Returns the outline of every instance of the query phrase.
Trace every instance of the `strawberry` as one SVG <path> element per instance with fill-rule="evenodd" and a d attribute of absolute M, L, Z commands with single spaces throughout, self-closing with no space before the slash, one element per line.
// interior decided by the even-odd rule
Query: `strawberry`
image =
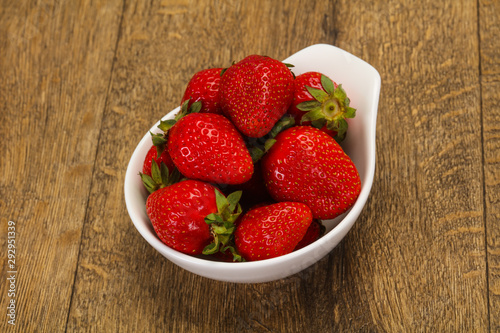
<path fill-rule="evenodd" d="M 284 131 L 277 135 L 274 143 L 262 160 L 263 175 L 268 191 L 276 201 L 293 201 L 305 203 L 311 208 L 314 218 L 323 219 L 331 219 L 343 213 L 354 204 L 359 194 L 361 187 L 360 177 L 354 164 L 334 139 L 325 133 L 310 126 L 295 126 Z"/>
<path fill-rule="evenodd" d="M 236 192 L 226 197 L 220 193 L 218 189 L 207 183 L 195 180 L 185 180 L 160 189 L 152 193 L 148 198 L 146 204 L 147 214 L 157 235 L 167 246 L 184 253 L 193 255 L 206 254 L 213 254 L 219 251 L 230 251 L 235 253 L 235 260 L 239 257 L 231 246 L 234 229 L 234 222 L 241 212 L 241 208 L 237 202 L 242 193 Z"/>
<path fill-rule="evenodd" d="M 282 202 L 256 208 L 249 211 L 242 217 L 235 232 L 234 237 L 236 248 L 239 254 L 247 261 L 251 261 L 267 259 L 287 254 L 293 251 L 294 249 L 306 233 L 308 228 L 312 221 L 312 217 L 311 210 L 305 204 L 294 202 Z"/>
<path fill-rule="evenodd" d="M 306 233 L 302 239 L 297 245 L 294 250 L 294 251 L 305 247 L 311 244 L 317 240 L 324 234 L 325 229 L 326 228 L 322 225 L 321 220 L 315 219 L 314 218 L 308 229 Z"/>
<path fill-rule="evenodd" d="M 293 75 L 285 64 L 269 57 L 252 55 L 231 66 L 223 72 L 220 84 L 220 102 L 223 113 L 231 120 L 241 133 L 249 137 L 261 137 L 267 134 L 278 120 L 285 114 L 292 101 L 293 95 Z"/>
<path fill-rule="evenodd" d="M 142 173 L 146 175 L 151 176 L 151 169 L 153 161 L 159 166 L 160 166 L 161 162 L 165 163 L 165 164 L 169 170 L 169 171 L 173 171 L 175 167 L 168 153 L 168 151 L 164 150 L 161 154 L 159 158 L 158 159 L 157 149 L 153 144 L 150 149 L 148 151 L 145 158 L 143 165 Z"/>
<path fill-rule="evenodd" d="M 240 134 L 227 118 L 221 115 L 210 113 L 190 113 L 179 119 L 168 131 L 168 151 L 175 165 L 182 174 L 188 178 L 201 180 L 209 182 L 227 184 L 240 184 L 249 180 L 252 176 L 254 168 L 251 157 Z"/>
<path fill-rule="evenodd" d="M 288 112 L 294 116 L 297 124 L 306 125 L 310 125 L 322 130 L 333 137 L 340 143 L 345 137 L 348 126 L 347 122 L 344 118 L 354 118 L 356 109 L 349 106 L 350 101 L 341 85 L 338 85 L 325 75 L 318 72 L 307 72 L 297 76 L 294 82 L 294 95 L 292 104 Z"/>
<path fill-rule="evenodd" d="M 181 102 L 182 106 L 188 99 L 190 107 L 194 102 L 201 101 L 202 105 L 201 112 L 222 114 L 219 101 L 219 87 L 222 68 L 211 68 L 202 70 L 193 75 L 193 76 L 188 83 Z"/>

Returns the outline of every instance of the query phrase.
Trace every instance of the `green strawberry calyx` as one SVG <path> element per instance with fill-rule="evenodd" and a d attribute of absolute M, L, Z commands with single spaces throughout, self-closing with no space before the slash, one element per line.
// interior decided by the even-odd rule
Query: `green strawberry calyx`
<path fill-rule="evenodd" d="M 205 217 L 205 222 L 209 225 L 211 233 L 213 237 L 214 241 L 205 247 L 202 253 L 206 255 L 210 255 L 219 252 L 225 252 L 229 250 L 233 256 L 233 261 L 245 261 L 237 252 L 234 246 L 234 232 L 236 228 L 235 222 L 242 212 L 241 204 L 240 206 L 239 201 L 243 191 L 236 191 L 230 194 L 226 197 L 216 189 L 215 191 L 216 197 L 217 213 L 211 213 Z"/>
<path fill-rule="evenodd" d="M 151 165 L 151 176 L 144 174 L 140 172 L 139 174 L 141 178 L 144 185 L 150 194 L 157 190 L 175 183 L 179 181 L 181 177 L 180 172 L 175 168 L 171 173 L 163 161 L 159 167 L 153 157 Z"/>
<path fill-rule="evenodd" d="M 357 110 L 349 106 L 350 101 L 346 93 L 341 84 L 335 88 L 333 81 L 324 75 L 321 75 L 321 84 L 323 89 L 319 89 L 308 86 L 306 86 L 307 91 L 311 94 L 314 99 L 300 103 L 296 106 L 300 110 L 306 112 L 301 119 L 301 123 L 310 121 L 312 126 L 320 129 L 326 126 L 328 130 L 337 132 L 336 137 L 337 141 L 342 141 L 345 137 L 348 127 L 346 118 L 354 118 Z"/>
<path fill-rule="evenodd" d="M 157 156 L 160 156 L 166 147 L 168 132 L 175 124 L 175 123 L 188 114 L 193 113 L 197 113 L 201 111 L 202 107 L 202 101 L 196 101 L 189 106 L 190 98 L 183 103 L 179 112 L 175 115 L 174 119 L 160 120 L 160 124 L 157 126 L 163 133 L 154 133 L 150 132 L 152 139 L 153 145 L 155 145 L 157 149 Z"/>
<path fill-rule="evenodd" d="M 295 125 L 295 119 L 291 115 L 285 114 L 274 126 L 269 133 L 264 136 L 260 138 L 247 138 L 247 145 L 254 164 L 263 157 L 276 141 L 275 138 L 279 133 Z"/>

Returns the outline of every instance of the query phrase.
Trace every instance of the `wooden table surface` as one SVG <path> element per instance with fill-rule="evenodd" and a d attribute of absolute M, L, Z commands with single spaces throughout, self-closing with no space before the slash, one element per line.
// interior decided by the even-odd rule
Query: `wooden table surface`
<path fill-rule="evenodd" d="M 205 1 L 171 0 L 157 1 L 74 1 L 66 0 L 0 1 L 0 209 L 1 229 L 0 332 L 270 332 L 500 332 L 500 52 L 500 0 L 417 1 L 405 0 L 347 1 Z M 328 256 L 306 270 L 282 280 L 260 284 L 236 284 L 213 281 L 185 271 L 162 257 L 136 231 L 126 211 L 123 190 L 124 175 L 128 161 L 141 136 L 161 117 L 179 104 L 186 83 L 194 72 L 209 67 L 223 67 L 252 53 L 264 54 L 280 59 L 316 42 L 335 45 L 371 63 L 381 74 L 382 84 L 377 125 L 376 175 L 368 202 L 350 233 Z M 7 249 L 14 238 L 15 255 Z"/>

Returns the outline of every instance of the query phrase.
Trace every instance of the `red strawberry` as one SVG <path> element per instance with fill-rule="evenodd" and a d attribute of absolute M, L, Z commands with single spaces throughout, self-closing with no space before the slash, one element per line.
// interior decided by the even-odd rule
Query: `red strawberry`
<path fill-rule="evenodd" d="M 251 157 L 240 134 L 227 118 L 221 115 L 209 113 L 190 113 L 177 121 L 168 132 L 168 141 L 167 145 L 169 153 L 174 163 L 180 172 L 188 178 L 201 180 L 209 182 L 228 184 L 240 184 L 249 180 L 252 176 L 254 168 Z"/>
<path fill-rule="evenodd" d="M 308 126 L 296 126 L 283 131 L 276 137 L 276 141 L 262 160 L 263 175 L 268 191 L 276 201 L 293 201 L 305 203 L 311 208 L 314 218 L 325 219 L 331 219 L 343 213 L 354 204 L 360 192 L 361 184 L 358 172 L 354 164 L 334 139 L 325 133 L 315 128 Z"/>
<path fill-rule="evenodd" d="M 311 244 L 320 238 L 324 233 L 325 228 L 324 227 L 321 222 L 321 220 L 315 219 L 314 219 L 310 225 L 306 233 L 302 239 L 297 245 L 294 250 L 294 251 L 305 247 Z"/>
<path fill-rule="evenodd" d="M 152 160 L 153 162 L 153 159 L 160 168 L 161 162 L 165 163 L 165 164 L 169 170 L 169 171 L 173 171 L 175 167 L 168 153 L 168 151 L 164 150 L 161 154 L 159 158 L 157 156 L 157 149 L 153 144 L 152 146 L 147 153 L 143 165 L 142 173 L 151 176 L 151 172 Z"/>
<path fill-rule="evenodd" d="M 219 87 L 222 68 L 211 68 L 202 70 L 197 73 L 190 79 L 180 104 L 183 105 L 185 101 L 189 100 L 189 106 L 191 106 L 193 102 L 201 101 L 202 105 L 201 112 L 222 114 L 219 101 Z"/>
<path fill-rule="evenodd" d="M 261 137 L 267 134 L 278 120 L 285 114 L 292 101 L 293 95 L 293 75 L 285 64 L 269 57 L 252 55 L 231 66 L 223 73 L 220 84 L 220 101 L 223 112 L 243 134 L 249 137 Z"/>
<path fill-rule="evenodd" d="M 350 101 L 341 85 L 338 85 L 325 75 L 318 72 L 307 72 L 297 76 L 294 82 L 295 89 L 293 101 L 289 111 L 295 118 L 296 124 L 311 125 L 324 131 L 333 137 L 340 143 L 345 137 L 348 126 L 345 118 L 354 118 L 356 110 L 349 106 Z"/>
<path fill-rule="evenodd" d="M 312 220 L 312 216 L 310 208 L 302 203 L 292 202 L 282 202 L 253 209 L 248 212 L 242 217 L 234 234 L 236 247 L 240 255 L 246 260 L 250 261 L 261 260 L 280 256 L 292 252 L 299 242 L 305 235 Z"/>
<path fill-rule="evenodd" d="M 162 242 L 168 246 L 183 253 L 195 255 L 200 254 L 211 254 L 222 250 L 226 251 L 231 244 L 234 230 L 234 222 L 241 212 L 241 208 L 237 202 L 241 193 L 236 192 L 226 198 L 212 185 L 196 180 L 185 180 L 153 192 L 148 198 L 146 204 L 147 213 L 155 231 Z"/>

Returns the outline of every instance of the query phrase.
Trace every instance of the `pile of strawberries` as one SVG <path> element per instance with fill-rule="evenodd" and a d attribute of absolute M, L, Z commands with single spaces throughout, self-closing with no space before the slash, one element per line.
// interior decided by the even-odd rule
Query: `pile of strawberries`
<path fill-rule="evenodd" d="M 338 143 L 344 139 L 348 128 L 346 118 L 354 118 L 356 110 L 349 106 L 349 100 L 344 90 L 327 76 L 317 72 L 308 72 L 295 77 L 290 65 L 265 56 L 251 55 L 225 69 L 219 68 L 205 69 L 195 74 L 189 82 L 175 118 L 160 122 L 161 133 L 151 135 L 153 143 L 145 159 L 141 177 L 150 194 L 146 203 L 147 213 L 158 236 L 167 246 L 187 254 L 206 256 L 227 261 L 255 261 L 281 256 L 308 245 L 322 236 L 323 227 L 320 220 L 334 218 L 349 209 L 357 199 L 361 187 L 360 178 L 355 166 Z"/>

